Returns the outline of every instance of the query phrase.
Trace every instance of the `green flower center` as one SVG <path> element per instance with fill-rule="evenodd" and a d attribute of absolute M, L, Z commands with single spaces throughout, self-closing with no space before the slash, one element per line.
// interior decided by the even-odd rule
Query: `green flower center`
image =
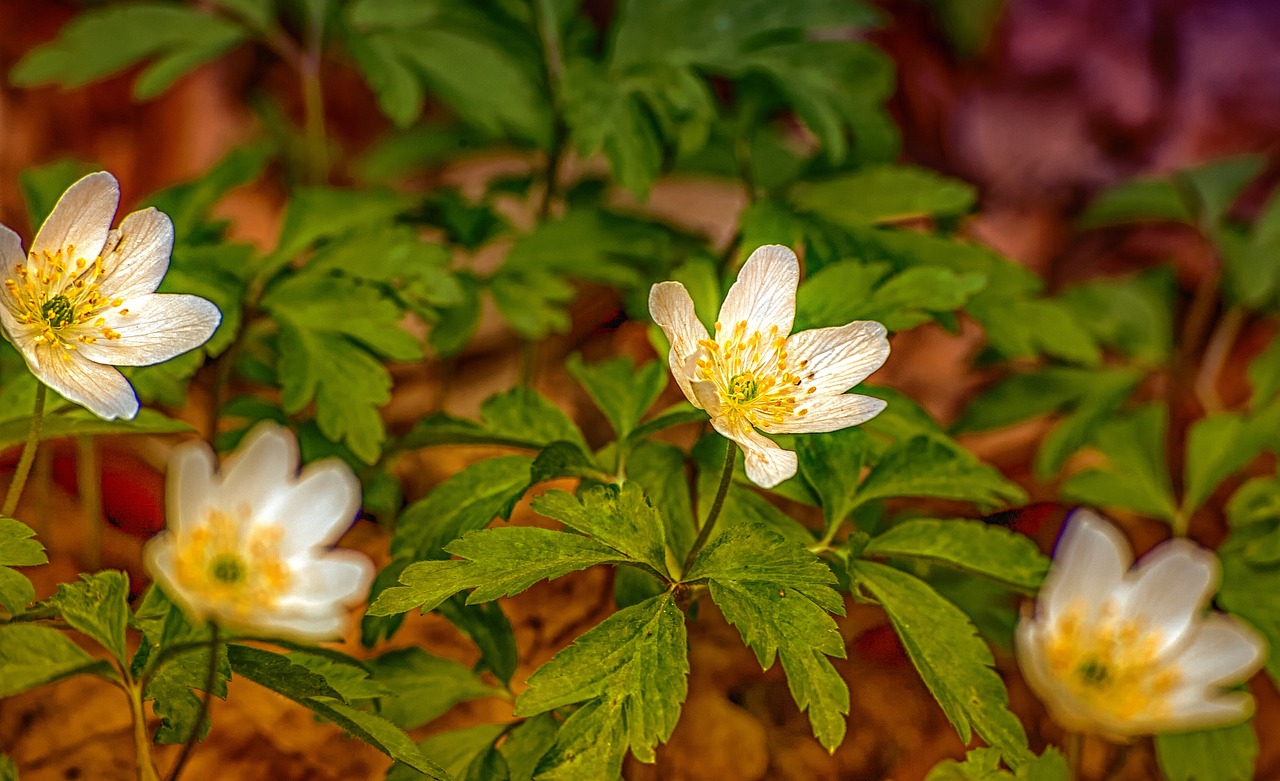
<path fill-rule="evenodd" d="M 41 312 L 46 323 L 51 327 L 56 329 L 65 327 L 74 321 L 74 309 L 69 299 L 63 295 L 57 295 L 42 305 Z"/>
<path fill-rule="evenodd" d="M 730 400 L 737 403 L 747 403 L 757 398 L 759 394 L 759 384 L 751 372 L 744 372 L 733 376 L 730 380 L 727 394 Z"/>
<path fill-rule="evenodd" d="M 1106 684 L 1110 677 L 1110 673 L 1106 664 L 1095 660 L 1090 660 L 1081 664 L 1077 669 L 1077 674 L 1082 683 L 1087 685 L 1098 686 Z"/>
<path fill-rule="evenodd" d="M 237 583 L 242 580 L 245 574 L 244 564 L 238 555 L 230 554 L 223 554 L 215 557 L 210 564 L 210 573 L 215 580 L 229 585 Z"/>

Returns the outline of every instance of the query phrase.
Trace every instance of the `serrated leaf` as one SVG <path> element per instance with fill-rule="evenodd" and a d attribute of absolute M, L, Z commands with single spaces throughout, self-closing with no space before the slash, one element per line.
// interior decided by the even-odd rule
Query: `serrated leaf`
<path fill-rule="evenodd" d="M 865 264 L 854 260 L 828 265 L 803 283 L 799 289 L 797 299 L 796 330 L 843 325 L 854 320 L 877 320 L 891 330 L 905 330 L 928 321 L 940 314 L 957 310 L 986 285 L 986 277 L 976 272 L 957 272 L 938 266 L 919 266 L 894 273 L 888 264 Z"/>
<path fill-rule="evenodd" d="M 1266 161 L 1262 155 L 1244 155 L 1216 160 L 1174 173 L 1174 179 L 1184 190 L 1202 226 L 1211 226 L 1221 221 L 1247 184 L 1262 170 Z"/>
<path fill-rule="evenodd" d="M 696 535 L 693 525 L 693 511 L 689 488 L 685 475 L 685 454 L 683 450 L 667 443 L 651 441 L 641 441 L 633 446 L 627 464 L 627 478 L 641 485 L 650 501 L 659 511 L 665 526 L 667 543 L 677 560 L 684 560 Z"/>
<path fill-rule="evenodd" d="M 1024 535 L 978 521 L 959 519 L 946 520 L 912 519 L 898 524 L 872 539 L 862 552 L 863 556 L 881 556 L 917 559 L 984 576 L 1029 593 L 1038 588 L 1050 564 L 1034 542 Z"/>
<path fill-rule="evenodd" d="M 1165 461 L 1165 438 L 1167 416 L 1164 404 L 1149 404 L 1126 416 L 1108 421 L 1098 429 L 1094 443 L 1107 460 L 1107 467 L 1090 469 L 1070 476 L 1062 485 L 1061 492 L 1064 497 L 1092 506 L 1125 508 L 1172 522 L 1178 514 Z"/>
<path fill-rule="evenodd" d="M 1052 747 L 1047 748 L 1042 755 L 1033 758 L 1021 765 L 1015 774 L 1001 768 L 1001 753 L 998 749 L 987 747 L 970 749 L 963 762 L 945 760 L 934 767 L 926 777 L 924 781 L 1068 781 L 1072 775 L 1064 756 Z"/>
<path fill-rule="evenodd" d="M 499 749 L 505 757 L 512 781 L 531 781 L 539 759 L 550 749 L 555 742 L 560 724 L 551 713 L 545 713 L 526 719 L 509 732 L 508 736 Z"/>
<path fill-rule="evenodd" d="M 532 509 L 618 551 L 631 560 L 645 564 L 661 577 L 669 578 L 666 562 L 666 548 L 663 520 L 636 483 L 625 483 L 619 488 L 615 486 L 596 486 L 586 491 L 579 497 L 564 491 L 550 491 L 537 497 L 532 504 Z"/>
<path fill-rule="evenodd" d="M 78 674 L 89 673 L 113 679 L 118 677 L 109 662 L 94 659 L 58 630 L 34 624 L 0 624 L 0 698 L 13 696 L 22 692 Z"/>
<path fill-rule="evenodd" d="M 1249 403 L 1250 409 L 1257 409 L 1271 401 L 1280 390 L 1280 337 L 1273 336 L 1264 349 L 1249 364 L 1247 374 L 1252 393 Z"/>
<path fill-rule="evenodd" d="M 449 544 L 445 549 L 465 560 L 429 561 L 417 562 L 406 567 L 400 578 L 402 586 L 386 590 L 370 606 L 368 612 L 373 615 L 389 615 L 420 607 L 424 612 L 433 609 L 446 599 L 459 591 L 474 589 L 467 601 L 471 604 L 517 594 L 542 579 L 551 579 L 601 563 L 624 563 L 628 560 L 616 550 L 578 535 L 526 527 L 488 528 L 470 533 Z"/>
<path fill-rule="evenodd" d="M 420 742 L 418 746 L 422 753 L 446 771 L 451 778 L 463 779 L 472 761 L 488 750 L 502 735 L 506 728 L 505 724 L 482 724 L 475 726 L 438 733 Z M 412 781 L 425 777 L 404 764 L 391 767 L 383 781 Z"/>
<path fill-rule="evenodd" d="M 628 747 L 640 762 L 653 762 L 655 745 L 668 739 L 675 726 L 687 690 L 688 658 L 684 616 L 668 593 L 615 613 L 587 632 L 529 677 L 529 688 L 516 699 L 516 716 L 531 716 L 577 702 L 590 701 L 562 727 L 555 745 L 539 765 L 539 771 L 562 763 L 555 760 L 566 760 L 566 739 L 575 736 L 569 722 L 582 731 L 612 729 L 619 740 L 603 747 L 619 764 Z"/>
<path fill-rule="evenodd" d="M 916 436 L 891 448 L 882 455 L 860 486 L 855 497 L 858 506 L 868 502 L 895 497 L 931 497 L 968 501 L 983 507 L 996 507 L 1006 504 L 1022 504 L 1027 500 L 1025 491 L 1004 477 L 992 467 L 981 462 L 957 446 L 930 436 Z"/>
<path fill-rule="evenodd" d="M 496 517 L 509 518 L 511 511 L 530 485 L 530 469 L 534 460 L 526 456 L 505 456 L 476 462 L 453 475 L 424 498 L 406 508 L 397 521 L 396 530 L 392 542 L 392 553 L 410 555 L 415 559 L 444 557 L 443 547 L 464 533 L 484 528 Z"/>
<path fill-rule="evenodd" d="M 1170 267 L 1160 267 L 1146 272 L 1118 277 L 1107 277 L 1071 287 L 1060 296 L 1059 300 L 1098 341 L 1147 366 L 1161 366 L 1172 353 L 1174 328 L 1173 310 L 1176 294 L 1176 281 Z"/>
<path fill-rule="evenodd" d="M 291 261 L 312 245 L 375 224 L 387 224 L 407 206 L 406 196 L 382 191 L 362 191 L 316 187 L 298 189 L 291 194 L 272 261 L 273 265 L 280 266 Z"/>
<path fill-rule="evenodd" d="M 598 362 L 589 366 L 585 364 L 579 354 L 573 354 L 566 363 L 566 370 L 586 391 L 611 424 L 618 439 L 623 439 L 631 433 L 667 385 L 668 370 L 660 361 L 651 361 L 637 368 L 626 357 L 618 357 Z"/>
<path fill-rule="evenodd" d="M 585 452 L 589 452 L 581 433 L 569 417 L 558 407 L 545 397 L 528 387 L 520 386 L 492 396 L 482 404 L 480 413 L 482 426 L 491 433 L 530 443 L 536 450 L 557 441 L 566 441 L 576 445 Z"/>
<path fill-rule="evenodd" d="M 845 658 L 844 642 L 830 613 L 844 614 L 843 601 L 832 587 L 837 581 L 829 567 L 804 547 L 756 524 L 736 523 L 707 545 L 684 580 L 688 582 L 707 580 L 712 598 L 729 622 L 738 628 L 745 643 L 753 649 L 763 669 L 769 669 L 780 656 L 792 695 L 800 709 L 807 711 L 816 737 L 830 753 L 843 741 L 850 703 L 847 687 L 827 657 Z"/>
<path fill-rule="evenodd" d="M 138 415 L 132 420 L 103 420 L 87 410 L 77 407 L 67 407 L 47 415 L 42 424 L 40 437 L 42 441 L 70 436 L 93 436 L 135 434 L 184 433 L 194 431 L 192 427 L 182 421 L 169 417 L 158 411 L 144 408 L 139 410 Z M 30 427 L 30 418 L 16 418 L 0 423 L 0 448 L 7 448 L 25 441 Z"/>
<path fill-rule="evenodd" d="M 24 524 L 12 518 L 0 518 L 0 603 L 13 614 L 22 613 L 35 597 L 34 587 L 26 577 L 12 568 L 43 565 L 48 562 L 44 546 L 34 538 L 36 533 Z"/>
<path fill-rule="evenodd" d="M 232 643 L 228 645 L 227 652 L 232 671 L 290 699 L 299 702 L 311 697 L 326 697 L 344 701 L 345 697 L 331 686 L 325 677 L 279 653 L 260 648 Z"/>
<path fill-rule="evenodd" d="M 348 734 L 371 745 L 396 761 L 406 764 L 429 778 L 439 781 L 449 781 L 449 774 L 425 756 L 408 736 L 390 722 L 375 714 L 360 710 L 333 700 L 311 698 L 302 702 L 312 711 L 343 728 Z"/>
<path fill-rule="evenodd" d="M 1252 719 L 1233 726 L 1187 733 L 1159 734 L 1154 737 L 1156 756 L 1161 771 L 1169 781 L 1248 781 L 1255 777 L 1255 765 L 1259 752 L 1258 739 Z"/>
<path fill-rule="evenodd" d="M 123 665 L 127 663 L 125 632 L 129 619 L 127 600 L 129 592 L 128 577 L 121 571 L 104 571 L 93 574 L 82 574 L 79 582 L 58 584 L 58 592 L 40 604 L 53 607 L 66 623 L 97 641 Z"/>
<path fill-rule="evenodd" d="M 374 680 L 394 694 L 380 700 L 379 714 L 403 729 L 410 730 L 435 719 L 457 703 L 486 697 L 501 696 L 502 690 L 485 683 L 469 667 L 453 660 L 434 656 L 418 648 L 406 648 L 383 654 L 368 661 Z"/>
<path fill-rule="evenodd" d="M 1251 496 L 1247 506 L 1233 502 L 1232 531 L 1216 552 L 1222 565 L 1222 585 L 1216 598 L 1219 605 L 1231 613 L 1245 620 L 1265 636 L 1271 648 L 1280 647 L 1280 572 L 1275 554 L 1280 533 L 1280 506 L 1275 503 L 1276 480 L 1255 480 L 1245 486 Z M 1267 656 L 1266 669 L 1273 680 L 1280 680 L 1280 655 L 1272 653 Z"/>
<path fill-rule="evenodd" d="M 793 197 L 801 209 L 817 212 L 837 223 L 861 226 L 923 217 L 961 214 L 971 209 L 976 199 L 976 192 L 973 186 L 961 181 L 943 177 L 928 169 L 903 165 L 885 165 L 866 168 L 803 185 Z"/>
<path fill-rule="evenodd" d="M 843 521 L 855 507 L 854 496 L 862 477 L 863 468 L 875 448 L 868 433 L 858 428 L 849 428 L 842 430 L 803 437 L 797 441 L 796 448 L 800 472 L 821 500 L 827 530 Z"/>
<path fill-rule="evenodd" d="M 884 565 L 864 560 L 853 560 L 850 565 L 850 576 L 859 587 L 881 604 L 917 670 L 964 743 L 969 743 L 974 732 L 1000 751 L 1009 765 L 1015 769 L 1031 759 L 1023 726 L 1008 709 L 1008 694 L 1002 681 L 992 668 L 994 661 L 990 651 L 977 635 L 975 628 L 966 615 L 918 578 Z"/>
<path fill-rule="evenodd" d="M 1276 426 L 1266 419 L 1274 416 L 1254 415 L 1232 412 L 1224 412 L 1209 415 L 1192 422 L 1187 434 L 1184 489 L 1180 512 L 1187 517 L 1198 509 L 1223 480 L 1238 473 L 1274 441 Z"/>

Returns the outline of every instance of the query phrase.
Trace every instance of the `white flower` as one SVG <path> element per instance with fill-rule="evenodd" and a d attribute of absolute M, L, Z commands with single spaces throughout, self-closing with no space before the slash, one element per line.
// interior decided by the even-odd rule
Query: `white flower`
<path fill-rule="evenodd" d="M 792 335 L 800 268 L 795 254 L 785 246 L 769 245 L 752 252 L 722 304 L 712 340 L 695 314 L 692 299 L 682 284 L 670 281 L 653 285 L 649 299 L 650 314 L 670 341 L 669 368 L 689 401 L 709 413 L 715 430 L 743 447 L 747 477 L 763 487 L 771 487 L 796 474 L 797 457 L 758 433 L 807 433 L 828 432 L 859 424 L 877 415 L 886 406 L 883 400 L 844 392 L 884 364 L 889 352 L 885 326 L 873 321 L 856 321 L 843 326 L 810 330 Z"/>
<path fill-rule="evenodd" d="M 1224 690 L 1249 678 L 1264 663 L 1266 642 L 1252 629 L 1229 615 L 1204 610 L 1220 579 L 1216 555 L 1185 539 L 1172 539 L 1153 549 L 1132 571 L 1133 553 L 1125 538 L 1107 520 L 1088 510 L 1077 510 L 1071 517 L 1057 547 L 1054 562 L 1040 592 L 1034 619 L 1024 616 L 1017 629 L 1016 652 L 1025 679 L 1064 728 L 1123 741 L 1137 735 L 1187 731 L 1236 724 L 1251 715 L 1253 704 L 1249 694 Z"/>
<path fill-rule="evenodd" d="M 104 419 L 135 417 L 139 403 L 129 383 L 113 366 L 140 366 L 158 363 L 204 344 L 215 330 L 222 316 L 211 302 L 193 295 L 155 294 L 168 266 L 174 235 L 169 217 L 151 208 L 129 214 L 114 231 L 109 229 L 119 203 L 119 185 L 109 173 L 99 172 L 80 179 L 63 194 L 24 255 L 19 235 L 0 224 L 0 324 L 38 379 L 66 398 L 83 405 Z"/>
<path fill-rule="evenodd" d="M 297 474 L 298 448 L 292 433 L 272 422 L 255 427 L 217 475 L 215 456 L 202 442 L 181 446 L 170 460 L 167 494 L 169 528 L 147 544 L 145 555 L 147 569 L 168 595 L 197 620 L 212 620 L 225 627 L 310 640 L 331 639 L 341 634 L 347 615 L 346 607 L 364 598 L 374 571 L 369 557 L 354 551 L 329 549 L 353 523 L 360 504 L 360 485 L 348 466 L 335 458 L 313 463 Z"/>

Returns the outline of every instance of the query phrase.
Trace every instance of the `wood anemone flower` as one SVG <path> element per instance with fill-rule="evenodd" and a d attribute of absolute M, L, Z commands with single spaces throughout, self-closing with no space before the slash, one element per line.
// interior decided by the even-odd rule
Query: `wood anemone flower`
<path fill-rule="evenodd" d="M 1156 547 L 1133 568 L 1133 553 L 1127 541 L 1109 521 L 1084 508 L 1071 515 L 1056 550 L 1054 561 L 1038 597 L 1035 617 L 1024 616 L 1017 629 L 1016 652 L 1025 679 L 1063 728 L 1123 742 L 1137 735 L 1188 731 L 1236 724 L 1251 715 L 1254 703 L 1248 693 L 1226 690 L 1250 678 L 1266 660 L 1266 643 L 1258 633 L 1234 617 L 1204 609 L 1219 583 L 1219 566 L 1215 554 L 1185 539 L 1172 539 Z"/>
<path fill-rule="evenodd" d="M 217 328 L 222 315 L 212 303 L 198 296 L 155 293 L 167 270 L 175 236 L 169 217 L 151 207 L 128 215 L 114 231 L 110 227 L 119 203 L 119 185 L 110 173 L 98 172 L 82 178 L 64 193 L 34 239 L 29 253 L 24 253 L 18 234 L 0 224 L 0 324 L 35 376 L 64 397 L 82 405 L 104 419 L 133 419 L 140 406 L 130 384 L 114 366 L 142 366 L 162 362 L 205 343 Z"/>
<path fill-rule="evenodd" d="M 747 476 L 760 487 L 772 487 L 797 473 L 796 453 L 782 449 L 761 433 L 814 433 L 834 431 L 862 423 L 883 411 L 886 402 L 872 397 L 844 393 L 884 364 L 890 350 L 884 325 L 873 321 L 855 321 L 843 326 L 792 333 L 799 276 L 798 257 L 786 246 L 761 246 L 748 258 L 722 304 L 713 339 L 698 319 L 689 293 L 680 282 L 668 281 L 653 285 L 649 299 L 650 314 L 670 341 L 669 364 L 676 381 L 691 403 L 707 411 L 716 430 L 743 448 Z"/>
<path fill-rule="evenodd" d="M 353 523 L 361 502 L 360 485 L 349 466 L 335 458 L 311 463 L 299 473 L 297 443 L 291 432 L 273 422 L 256 426 L 217 475 L 215 455 L 201 442 L 180 446 L 170 461 L 168 479 L 168 529 L 149 542 L 145 550 L 145 566 L 164 591 L 196 621 L 210 620 L 226 628 L 304 640 L 331 640 L 340 635 L 348 617 L 347 607 L 364 599 L 375 569 L 367 556 L 354 551 L 329 549 Z"/>

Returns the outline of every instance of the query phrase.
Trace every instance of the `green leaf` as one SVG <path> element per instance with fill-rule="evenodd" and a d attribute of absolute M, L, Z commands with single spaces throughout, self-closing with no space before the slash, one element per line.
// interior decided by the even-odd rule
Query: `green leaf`
<path fill-rule="evenodd" d="M 371 745 L 393 759 L 409 766 L 430 778 L 439 781 L 449 781 L 449 774 L 426 757 L 407 736 L 390 722 L 377 715 L 351 707 L 334 700 L 310 698 L 303 703 L 315 713 L 343 728 L 348 734 Z"/>
<path fill-rule="evenodd" d="M 320 241 L 327 240 L 373 225 L 388 224 L 408 206 L 406 196 L 383 191 L 361 191 L 316 187 L 296 189 L 291 195 L 271 263 L 273 267 L 281 267 L 298 257 L 303 251 Z"/>
<path fill-rule="evenodd" d="M 1228 727 L 1187 733 L 1161 734 L 1155 736 L 1156 757 L 1161 771 L 1169 781 L 1247 781 L 1255 777 L 1255 765 L 1259 751 L 1258 739 L 1252 720 Z"/>
<path fill-rule="evenodd" d="M 1093 370 L 1093 377 L 1084 376 L 1079 387 L 1081 394 L 1070 413 L 1055 426 L 1044 439 L 1033 463 L 1033 471 L 1037 478 L 1047 481 L 1061 470 L 1070 456 L 1096 437 L 1097 428 L 1117 414 L 1145 375 L 1140 370 L 1122 368 Z"/>
<path fill-rule="evenodd" d="M 427 497 L 412 504 L 399 517 L 392 543 L 392 553 L 411 555 L 415 559 L 444 557 L 443 547 L 467 532 L 484 528 L 496 517 L 508 518 L 515 505 L 530 485 L 530 469 L 534 460 L 526 456 L 505 456 L 476 462 L 461 470 L 436 487 Z"/>
<path fill-rule="evenodd" d="M 370 606 L 368 612 L 373 615 L 389 615 L 420 607 L 424 612 L 433 609 L 450 596 L 465 589 L 474 589 L 467 602 L 476 603 L 516 594 L 542 579 L 551 579 L 601 563 L 626 563 L 627 559 L 616 550 L 578 535 L 530 527 L 489 528 L 470 533 L 449 544 L 446 549 L 465 560 L 425 561 L 409 565 L 400 576 L 401 586 L 384 591 Z"/>
<path fill-rule="evenodd" d="M 1103 192 L 1091 202 L 1080 219 L 1080 227 L 1089 229 L 1118 224 L 1146 221 L 1177 222 L 1190 224 L 1193 220 L 1193 215 L 1182 195 L 1172 182 L 1167 179 L 1137 179 L 1121 183 Z"/>
<path fill-rule="evenodd" d="M 1180 512 L 1187 518 L 1204 503 L 1223 480 L 1240 472 L 1272 442 L 1276 433 L 1274 425 L 1267 425 L 1259 419 L 1264 416 L 1250 416 L 1232 411 L 1208 415 L 1193 422 L 1187 434 L 1184 491 Z"/>
<path fill-rule="evenodd" d="M 959 519 L 946 520 L 912 519 L 898 524 L 872 539 L 863 551 L 862 556 L 882 556 L 924 560 L 984 576 L 1028 593 L 1033 593 L 1039 586 L 1048 568 L 1049 562 L 1034 542 L 1024 535 L 978 521 Z"/>
<path fill-rule="evenodd" d="M 1166 407 L 1162 404 L 1153 402 L 1125 416 L 1109 420 L 1098 428 L 1094 443 L 1107 461 L 1106 468 L 1093 468 L 1070 476 L 1062 485 L 1061 492 L 1065 498 L 1098 507 L 1120 507 L 1172 522 L 1178 514 L 1165 460 Z"/>
<path fill-rule="evenodd" d="M 11 568 L 43 565 L 48 562 L 44 546 L 34 538 L 35 532 L 24 524 L 12 518 L 0 518 L 0 603 L 13 614 L 22 613 L 35 598 L 35 590 L 28 578 Z"/>
<path fill-rule="evenodd" d="M 374 679 L 395 694 L 381 699 L 379 713 L 402 729 L 413 729 L 437 718 L 458 703 L 486 697 L 502 696 L 502 690 L 485 683 L 465 665 L 453 660 L 434 656 L 418 648 L 406 648 L 383 654 L 368 661 Z"/>
<path fill-rule="evenodd" d="M 526 719 L 509 732 L 508 736 L 499 749 L 505 756 L 512 781 L 531 781 L 539 759 L 554 745 L 560 724 L 551 713 L 545 713 Z"/>
<path fill-rule="evenodd" d="M 929 216 L 946 216 L 962 214 L 970 210 L 976 201 L 976 191 L 973 186 L 958 180 L 943 177 L 928 169 L 901 165 L 884 165 L 867 168 L 803 185 L 794 196 L 795 204 L 804 210 L 816 212 L 838 224 L 861 226 L 900 221 Z"/>
<path fill-rule="evenodd" d="M 109 662 L 94 659 L 58 630 L 34 624 L 18 623 L 0 625 L 0 698 L 7 697 L 81 673 L 90 673 L 113 679 L 118 677 Z"/>
<path fill-rule="evenodd" d="M 395 446 L 398 451 L 452 444 L 487 444 L 532 450 L 540 450 L 557 441 L 572 443 L 585 453 L 589 452 L 581 433 L 566 414 L 546 398 L 530 388 L 521 386 L 493 395 L 481 405 L 479 423 L 438 412 L 421 420 Z"/>
<path fill-rule="evenodd" d="M 853 560 L 850 565 L 850 577 L 883 607 L 914 665 L 964 743 L 968 744 L 975 732 L 989 744 L 1000 750 L 1006 762 L 1015 769 L 1031 759 L 1023 726 L 1008 709 L 1008 694 L 1002 681 L 992 668 L 994 661 L 990 651 L 976 634 L 973 624 L 965 614 L 918 578 L 884 565 L 864 560 Z"/>
<path fill-rule="evenodd" d="M 935 766 L 926 777 L 925 781 L 1069 781 L 1071 774 L 1066 759 L 1053 747 L 1047 748 L 1043 754 L 1022 764 L 1015 774 L 1001 769 L 1001 752 L 996 748 L 980 747 L 969 750 L 964 761 L 946 760 Z"/>
<path fill-rule="evenodd" d="M 531 716 L 570 704 L 588 702 L 562 725 L 553 749 L 540 761 L 538 777 L 564 777 L 567 770 L 604 760 L 598 767 L 608 766 L 612 770 L 592 777 L 615 777 L 628 747 L 639 761 L 653 763 L 655 745 L 670 738 L 687 692 L 687 640 L 684 617 L 668 593 L 615 613 L 579 638 L 529 677 L 529 688 L 518 697 L 515 708 L 516 716 Z M 575 750 L 584 735 L 604 733 L 618 738 L 599 747 L 608 758 L 592 758 Z"/>
<path fill-rule="evenodd" d="M 93 165 L 71 158 L 63 158 L 38 166 L 24 169 L 19 175 L 19 186 L 26 205 L 30 223 L 33 231 L 43 224 L 64 192 L 77 180 L 97 170 Z"/>
<path fill-rule="evenodd" d="M 852 512 L 856 505 L 854 500 L 865 464 L 875 449 L 870 434 L 858 428 L 849 428 L 833 432 L 812 435 L 797 439 L 796 448 L 800 472 L 820 499 L 828 529 L 841 522 Z"/>
<path fill-rule="evenodd" d="M 1171 267 L 1161 267 L 1139 274 L 1104 278 L 1071 287 L 1063 293 L 1059 300 L 1097 341 L 1146 366 L 1163 366 L 1172 354 L 1174 333 L 1173 306 L 1176 295 L 1176 282 Z"/>
<path fill-rule="evenodd" d="M 878 320 L 891 330 L 905 330 L 933 319 L 939 315 L 961 309 L 969 299 L 986 285 L 986 277 L 977 272 L 959 273 L 937 266 L 919 266 L 894 274 L 888 264 L 866 264 L 854 261 L 829 264 L 803 283 L 798 291 L 797 302 L 796 330 L 842 325 L 855 320 Z"/>
<path fill-rule="evenodd" d="M 228 645 L 227 652 L 232 671 L 288 698 L 300 703 L 311 697 L 325 697 L 346 701 L 345 697 L 331 686 L 324 676 L 292 660 L 288 656 L 264 649 L 232 643 Z"/>
<path fill-rule="evenodd" d="M 737 627 L 745 643 L 753 649 L 763 669 L 768 669 L 780 657 L 794 701 L 802 711 L 807 711 L 816 738 L 830 752 L 834 752 L 844 738 L 850 704 L 847 686 L 827 657 L 845 658 L 845 646 L 830 612 L 844 615 L 844 602 L 832 586 L 837 582 L 829 567 L 802 545 L 787 540 L 758 524 L 736 523 L 709 543 L 684 579 L 688 582 L 707 580 L 712 598 L 730 623 Z"/>
<path fill-rule="evenodd" d="M 32 86 L 53 82 L 68 87 L 80 86 L 124 69 L 143 60 L 158 58 L 134 84 L 134 95 L 140 99 L 154 97 L 179 77 L 203 62 L 213 59 L 246 39 L 245 29 L 220 17 L 191 8 L 165 3 L 139 2 L 86 11 L 78 15 L 62 29 L 56 39 L 29 52 L 10 72 L 10 80 L 17 86 Z M 113 41 L 113 46 L 103 46 L 102 41 Z"/>
<path fill-rule="evenodd" d="M 0 754 L 0 781 L 19 781 L 18 769 L 11 759 L 3 754 Z"/>
<path fill-rule="evenodd" d="M 1026 502 L 1026 492 L 992 467 L 982 463 L 958 446 L 931 436 L 923 435 L 914 437 L 892 447 L 882 455 L 860 486 L 855 497 L 857 507 L 871 501 L 897 497 L 932 497 L 972 502 L 981 507 L 996 507 L 1008 504 L 1020 505 Z"/>
<path fill-rule="evenodd" d="M 1247 375 L 1252 391 L 1249 404 L 1250 408 L 1255 410 L 1271 401 L 1280 390 L 1280 338 L 1273 336 L 1264 349 L 1248 364 Z"/>
<path fill-rule="evenodd" d="M 541 515 L 561 521 L 565 525 L 618 551 L 630 560 L 645 564 L 657 575 L 668 579 L 664 525 L 659 513 L 650 503 L 636 483 L 626 483 L 621 486 L 598 486 L 585 491 L 580 498 L 564 491 L 550 491 L 539 496 L 532 502 L 532 508 Z"/>
<path fill-rule="evenodd" d="M 1193 209 L 1202 226 L 1211 226 L 1219 223 L 1247 185 L 1262 170 L 1266 161 L 1262 155 L 1246 155 L 1213 161 L 1175 173 L 1174 179 L 1190 197 Z"/>
<path fill-rule="evenodd" d="M 1280 504 L 1276 498 L 1280 482 L 1273 478 L 1251 480 L 1235 496 L 1228 509 L 1232 527 L 1230 534 L 1217 551 L 1222 567 L 1222 584 L 1217 597 L 1218 605 L 1244 620 L 1264 634 L 1271 648 L 1280 647 L 1280 567 L 1275 566 L 1280 560 Z M 1266 663 L 1266 670 L 1274 680 L 1280 680 L 1280 655 L 1269 654 Z"/>
<path fill-rule="evenodd" d="M 693 512 L 688 483 L 685 477 L 685 452 L 677 447 L 664 442 L 640 441 L 633 448 L 626 464 L 628 479 L 642 486 L 648 499 L 659 512 L 665 526 L 667 543 L 678 561 L 686 556 L 696 535 L 693 525 Z"/>
<path fill-rule="evenodd" d="M 618 439 L 623 439 L 632 432 L 666 387 L 668 379 L 668 368 L 659 361 L 651 361 L 637 368 L 626 357 L 616 357 L 587 366 L 579 354 L 573 354 L 566 363 L 566 370 L 586 391 L 611 424 Z"/>
<path fill-rule="evenodd" d="M 419 743 L 418 747 L 422 753 L 436 763 L 453 778 L 461 779 L 465 777 L 467 769 L 474 760 L 489 750 L 502 735 L 506 728 L 505 724 L 482 724 L 475 726 L 438 733 Z M 405 765 L 396 765 L 386 774 L 385 781 L 412 781 L 423 778 L 422 774 Z"/>
<path fill-rule="evenodd" d="M 129 590 L 127 574 L 119 571 L 104 571 L 93 574 L 82 574 L 79 582 L 59 584 L 56 593 L 43 603 L 55 608 L 66 623 L 97 641 L 122 664 L 128 663 L 125 632 L 129 619 L 128 598 Z"/>
<path fill-rule="evenodd" d="M 103 420 L 87 410 L 77 407 L 67 407 L 48 414 L 43 421 L 40 437 L 42 441 L 70 436 L 91 436 L 137 434 L 183 433 L 194 431 L 192 427 L 182 421 L 168 417 L 159 411 L 143 408 L 133 420 Z M 30 418 L 19 418 L 0 422 L 0 449 L 23 443 L 29 434 Z"/>

